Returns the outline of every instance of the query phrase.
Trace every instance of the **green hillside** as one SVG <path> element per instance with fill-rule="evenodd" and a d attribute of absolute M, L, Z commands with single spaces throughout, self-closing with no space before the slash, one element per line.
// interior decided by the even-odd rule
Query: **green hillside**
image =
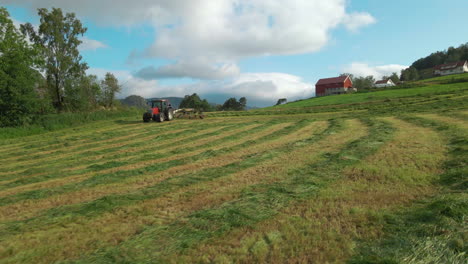
<path fill-rule="evenodd" d="M 210 116 L 231 116 L 254 115 L 276 115 L 280 114 L 285 115 L 307 113 L 330 113 L 342 115 L 354 115 L 357 110 L 361 115 L 365 113 L 369 115 L 394 114 L 398 113 L 453 110 L 456 109 L 465 109 L 468 93 L 468 74 L 462 74 L 435 78 L 414 82 L 409 82 L 397 87 L 384 89 L 379 89 L 351 94 L 329 96 L 307 99 L 276 106 L 252 110 L 245 112 L 220 112 L 210 113 Z"/>
<path fill-rule="evenodd" d="M 468 212 L 467 176 L 468 144 L 468 82 L 462 82 L 466 75 L 405 84 L 415 87 L 310 99 L 281 106 L 242 112 L 212 112 L 204 119 L 182 119 L 160 123 L 142 123 L 140 113 L 116 117 L 34 135 L 0 140 L 0 263 L 465 263 L 468 252 L 467 216 Z"/>

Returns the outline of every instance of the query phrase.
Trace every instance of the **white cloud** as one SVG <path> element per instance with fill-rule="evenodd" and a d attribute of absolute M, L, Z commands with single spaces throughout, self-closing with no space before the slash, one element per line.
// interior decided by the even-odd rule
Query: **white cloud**
<path fill-rule="evenodd" d="M 180 61 L 176 63 L 167 65 L 157 68 L 151 66 L 143 68 L 136 73 L 135 76 L 146 80 L 170 78 L 183 78 L 185 77 L 197 79 L 214 80 L 218 80 L 240 75 L 240 68 L 235 63 L 226 63 L 215 65 L 205 61 Z"/>
<path fill-rule="evenodd" d="M 104 44 L 104 43 L 97 40 L 90 39 L 86 37 L 82 37 L 81 40 L 82 42 L 78 49 L 81 51 L 94 51 L 101 48 L 108 48 L 108 45 Z"/>
<path fill-rule="evenodd" d="M 374 17 L 367 13 L 352 13 L 348 15 L 346 15 L 343 19 L 343 23 L 347 29 L 353 32 L 357 31 L 364 26 L 365 26 L 376 23 L 376 19 Z"/>
<path fill-rule="evenodd" d="M 366 76 L 373 75 L 375 79 L 379 79 L 384 76 L 388 76 L 395 72 L 399 74 L 402 69 L 408 68 L 408 66 L 393 64 L 377 66 L 371 66 L 366 63 L 354 62 L 349 65 L 343 67 L 343 72 L 350 73 L 356 76 L 360 76 L 364 77 Z"/>
<path fill-rule="evenodd" d="M 331 31 L 342 25 L 353 32 L 376 21 L 369 13 L 347 13 L 346 8 L 348 0 L 203 0 L 135 0 L 130 3 L 126 0 L 88 0 L 74 1 L 52 0 L 1 0 L 6 4 L 20 5 L 33 9 L 40 7 L 60 7 L 68 11 L 76 12 L 80 17 L 85 17 L 104 25 L 133 27 L 137 25 L 146 24 L 152 25 L 156 30 L 155 42 L 145 49 L 132 54 L 136 57 L 150 57 L 165 58 L 178 61 L 177 65 L 169 66 L 171 73 L 182 71 L 173 67 L 179 67 L 186 61 L 201 58 L 214 65 L 234 62 L 246 57 L 270 55 L 286 55 L 316 52 L 327 44 Z M 201 74 L 182 74 L 196 76 Z"/>
<path fill-rule="evenodd" d="M 107 72 L 112 72 L 119 80 L 122 86 L 122 91 L 118 96 L 120 99 L 130 95 L 139 95 L 147 98 L 152 97 L 159 97 L 174 96 L 183 97 L 184 95 L 196 93 L 208 99 L 212 102 L 222 103 L 230 97 L 235 97 L 239 98 L 244 96 L 249 100 L 249 105 L 260 106 L 266 106 L 274 104 L 280 98 L 286 98 L 290 101 L 314 96 L 314 86 L 310 83 L 304 82 L 300 77 L 288 74 L 280 73 L 248 73 L 224 80 L 210 81 L 201 81 L 193 84 L 177 85 L 161 85 L 157 80 L 147 80 L 135 77 L 128 71 L 117 71 L 94 68 L 88 69 L 88 74 L 95 74 L 102 79 Z"/>

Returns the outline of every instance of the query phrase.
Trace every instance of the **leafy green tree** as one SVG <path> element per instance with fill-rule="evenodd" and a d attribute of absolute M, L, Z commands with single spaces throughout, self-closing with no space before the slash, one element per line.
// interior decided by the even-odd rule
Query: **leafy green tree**
<path fill-rule="evenodd" d="M 138 95 L 131 95 L 122 100 L 122 104 L 132 107 L 143 108 L 148 108 L 148 105 L 146 99 Z"/>
<path fill-rule="evenodd" d="M 23 35 L 16 28 L 9 16 L 9 14 L 5 8 L 0 7 L 0 126 L 16 126 L 26 124 L 34 119 L 34 115 L 39 113 L 44 102 L 41 101 L 41 97 L 36 93 L 36 89 L 39 85 L 42 77 L 39 72 L 34 69 L 38 63 L 37 50 L 30 46 Z"/>
<path fill-rule="evenodd" d="M 195 93 L 191 95 L 186 95 L 180 104 L 179 108 L 193 108 L 200 111 L 205 111 L 205 112 L 214 110 L 213 109 L 213 108 L 206 99 L 202 99 Z"/>
<path fill-rule="evenodd" d="M 97 76 L 93 75 L 84 75 L 76 79 L 69 80 L 65 83 L 65 87 L 64 94 L 66 99 L 65 104 L 65 108 L 70 111 L 89 111 L 97 108 L 100 96 L 101 96 L 101 88 Z"/>
<path fill-rule="evenodd" d="M 108 72 L 105 77 L 103 81 L 102 79 L 101 85 L 102 91 L 102 101 L 105 106 L 110 107 L 114 106 L 115 94 L 121 91 L 121 87 L 120 87 L 117 79 L 113 74 Z"/>
<path fill-rule="evenodd" d="M 357 88 L 358 89 L 368 89 L 373 87 L 375 82 L 375 78 L 371 75 L 370 76 L 362 77 L 354 77 L 353 82 L 353 87 Z"/>
<path fill-rule="evenodd" d="M 241 97 L 238 102 L 236 98 L 230 98 L 226 100 L 222 107 L 222 110 L 229 111 L 244 111 L 247 103 L 247 99 L 245 97 Z"/>
<path fill-rule="evenodd" d="M 239 103 L 236 98 L 228 98 L 223 105 L 223 110 L 228 111 L 237 111 L 239 107 Z"/>
<path fill-rule="evenodd" d="M 401 77 L 402 81 L 415 81 L 420 79 L 418 70 L 414 67 L 413 68 L 412 66 L 408 68 L 403 70 L 402 71 Z"/>
<path fill-rule="evenodd" d="M 419 71 L 426 69 L 432 68 L 437 65 L 448 63 L 461 61 L 468 60 L 468 43 L 463 44 L 456 48 L 454 47 L 450 47 L 444 51 L 438 51 L 433 53 L 426 57 L 417 60 L 410 66 Z M 413 74 L 415 73 L 408 72 L 408 74 Z M 409 76 L 404 76 L 407 77 Z"/>
<path fill-rule="evenodd" d="M 396 85 L 400 80 L 400 78 L 396 72 L 393 72 L 391 76 L 389 77 Z"/>
<path fill-rule="evenodd" d="M 241 111 L 245 110 L 247 103 L 247 99 L 245 97 L 241 97 L 239 100 L 239 109 L 237 110 Z"/>
<path fill-rule="evenodd" d="M 279 105 L 287 103 L 287 99 L 285 98 L 281 98 L 280 100 L 279 98 L 276 104 L 277 105 Z"/>
<path fill-rule="evenodd" d="M 94 109 L 98 106 L 102 91 L 101 86 L 96 75 L 86 75 L 88 76 L 83 76 L 81 79 L 81 84 L 80 84 L 82 92 L 86 101 L 88 101 L 91 109 Z"/>
<path fill-rule="evenodd" d="M 46 8 L 41 8 L 37 10 L 40 17 L 40 25 L 37 32 L 31 24 L 27 23 L 21 26 L 21 31 L 29 36 L 30 40 L 39 48 L 45 61 L 43 68 L 46 73 L 46 78 L 49 86 L 52 90 L 55 98 L 55 105 L 57 109 L 62 110 L 64 105 L 64 94 L 65 86 L 70 84 L 73 80 L 82 76 L 88 67 L 86 63 L 81 62 L 82 58 L 77 47 L 83 42 L 78 37 L 83 35 L 87 30 L 76 17 L 74 13 L 70 13 L 64 14 L 60 8 L 54 8 L 49 12 Z"/>
<path fill-rule="evenodd" d="M 355 80 L 353 79 L 355 78 L 353 74 L 349 73 L 343 73 L 339 75 L 341 76 L 339 77 L 344 76 L 349 76 L 351 80 Z"/>

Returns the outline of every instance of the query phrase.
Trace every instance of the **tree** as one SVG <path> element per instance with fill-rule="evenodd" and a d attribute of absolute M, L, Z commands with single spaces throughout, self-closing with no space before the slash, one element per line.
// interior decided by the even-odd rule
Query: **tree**
<path fill-rule="evenodd" d="M 237 111 L 238 107 L 239 109 L 239 104 L 236 98 L 228 98 L 223 105 L 223 110 L 228 111 Z"/>
<path fill-rule="evenodd" d="M 81 89 L 85 99 L 89 102 L 90 107 L 94 109 L 98 106 L 102 91 L 101 86 L 96 75 L 90 75 L 86 76 L 81 77 Z"/>
<path fill-rule="evenodd" d="M 354 75 L 350 73 L 343 73 L 339 75 L 341 76 L 340 77 L 344 76 L 348 76 L 352 79 L 354 79 Z"/>
<path fill-rule="evenodd" d="M 6 9 L 0 6 L 0 126 L 16 126 L 26 124 L 32 120 L 34 115 L 38 113 L 46 102 L 43 102 L 34 89 L 39 86 L 42 77 L 39 72 L 34 69 L 39 62 L 37 50 L 32 47 L 27 43 L 26 39 L 13 24 Z"/>
<path fill-rule="evenodd" d="M 393 82 L 393 83 L 397 84 L 400 80 L 400 79 L 397 73 L 395 72 L 394 71 L 390 77 L 389 77 Z"/>
<path fill-rule="evenodd" d="M 408 68 L 403 70 L 402 71 L 401 77 L 402 81 L 412 81 L 419 80 L 419 75 L 418 71 L 414 66 L 413 68 L 412 66 Z"/>
<path fill-rule="evenodd" d="M 88 68 L 86 63 L 81 62 L 82 58 L 77 47 L 83 42 L 78 37 L 83 35 L 87 30 L 76 17 L 74 13 L 68 13 L 64 15 L 60 8 L 54 8 L 49 12 L 46 8 L 41 8 L 37 10 L 40 17 L 40 25 L 37 32 L 31 24 L 27 23 L 21 26 L 21 30 L 24 34 L 28 35 L 30 39 L 40 50 L 45 60 L 43 67 L 45 71 L 47 81 L 53 92 L 55 99 L 55 105 L 58 110 L 62 110 L 64 105 L 64 91 L 67 84 L 83 75 L 86 69 Z"/>
<path fill-rule="evenodd" d="M 233 97 L 226 100 L 222 107 L 222 110 L 229 111 L 244 111 L 247 103 L 247 99 L 245 97 L 241 97 L 238 102 L 237 99 Z"/>
<path fill-rule="evenodd" d="M 247 99 L 245 97 L 241 97 L 239 100 L 239 109 L 237 110 L 241 111 L 244 111 L 246 107 L 247 103 Z"/>
<path fill-rule="evenodd" d="M 279 98 L 276 104 L 277 105 L 279 105 L 287 103 L 287 99 L 285 98 L 281 98 L 280 100 Z"/>
<path fill-rule="evenodd" d="M 198 96 L 199 95 L 195 93 L 191 95 L 186 95 L 180 104 L 179 108 L 193 108 L 199 111 L 211 111 L 214 109 L 213 108 L 206 99 L 202 99 Z"/>
<path fill-rule="evenodd" d="M 131 95 L 122 100 L 122 104 L 132 107 L 143 108 L 147 108 L 149 107 L 145 98 L 142 97 L 137 95 Z"/>
<path fill-rule="evenodd" d="M 117 93 L 121 91 L 121 87 L 119 86 L 117 78 L 111 73 L 107 72 L 105 77 L 103 81 L 102 79 L 101 85 L 102 91 L 102 101 L 104 105 L 108 107 L 112 107 L 114 105 L 115 95 Z"/>
<path fill-rule="evenodd" d="M 66 109 L 73 111 L 87 111 L 92 110 L 97 108 L 101 94 L 101 87 L 96 75 L 84 75 L 78 78 L 67 80 L 65 84 L 64 95 L 66 99 L 64 103 Z"/>
<path fill-rule="evenodd" d="M 373 87 L 375 82 L 375 78 L 371 75 L 370 75 L 366 77 L 355 77 L 353 80 L 353 86 L 358 89 L 368 89 Z"/>
<path fill-rule="evenodd" d="M 444 51 L 438 51 L 433 53 L 426 57 L 417 60 L 410 66 L 419 71 L 426 69 L 432 68 L 437 65 L 459 61 L 468 60 L 468 43 L 463 44 L 456 48 L 454 47 L 450 47 Z"/>

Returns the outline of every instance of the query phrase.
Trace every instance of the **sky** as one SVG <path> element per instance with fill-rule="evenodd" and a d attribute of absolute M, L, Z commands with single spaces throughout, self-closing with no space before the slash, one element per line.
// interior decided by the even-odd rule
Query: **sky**
<path fill-rule="evenodd" d="M 89 66 L 88 73 L 102 77 L 109 71 L 118 78 L 122 88 L 119 98 L 134 95 L 153 97 L 183 96 L 196 93 L 212 102 L 222 103 L 230 97 L 247 97 L 248 105 L 261 107 L 275 104 L 279 98 L 286 98 L 290 101 L 312 97 L 315 93 L 315 83 L 321 78 L 335 77 L 344 72 L 360 76 L 374 75 L 376 79 L 408 67 L 412 62 L 431 53 L 468 42 L 468 30 L 466 19 L 468 0 L 274 0 L 167 0 L 0 0 L 0 5 L 6 7 L 16 25 L 27 22 L 38 25 L 37 8 L 47 8 L 58 7 L 67 12 L 74 12 L 88 30 L 82 38 L 81 53 Z"/>

